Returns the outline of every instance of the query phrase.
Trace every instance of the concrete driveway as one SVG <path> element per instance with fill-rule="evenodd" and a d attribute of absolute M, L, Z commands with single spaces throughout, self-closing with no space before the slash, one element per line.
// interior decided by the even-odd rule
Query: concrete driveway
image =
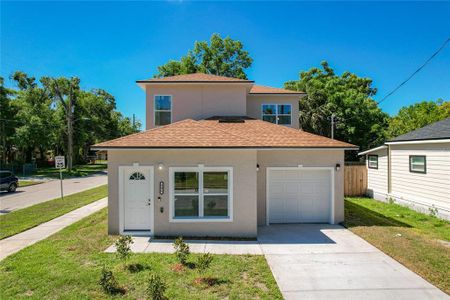
<path fill-rule="evenodd" d="M 52 180 L 48 182 L 36 185 L 24 187 L 19 187 L 15 193 L 0 192 L 0 214 L 6 214 L 12 211 L 23 208 L 60 197 L 60 180 Z M 90 176 L 68 179 L 63 180 L 64 195 L 69 195 L 102 185 L 107 184 L 107 174 L 96 174 Z"/>
<path fill-rule="evenodd" d="M 259 228 L 258 241 L 283 295 L 287 299 L 404 299 L 450 299 L 447 295 L 402 265 L 345 228 L 337 225 L 297 224 L 293 225 L 272 225 Z"/>

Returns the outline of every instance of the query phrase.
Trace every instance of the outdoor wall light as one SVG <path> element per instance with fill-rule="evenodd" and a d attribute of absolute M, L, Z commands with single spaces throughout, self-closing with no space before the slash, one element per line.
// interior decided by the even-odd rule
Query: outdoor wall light
<path fill-rule="evenodd" d="M 340 169 L 340 164 L 338 164 L 340 163 L 336 164 L 335 169 L 337 171 L 341 170 Z"/>
<path fill-rule="evenodd" d="M 256 167 L 256 171 L 258 172 L 260 168 L 259 164 L 257 164 Z"/>
<path fill-rule="evenodd" d="M 158 169 L 161 170 L 163 170 L 164 166 L 163 163 L 159 163 L 158 165 Z"/>

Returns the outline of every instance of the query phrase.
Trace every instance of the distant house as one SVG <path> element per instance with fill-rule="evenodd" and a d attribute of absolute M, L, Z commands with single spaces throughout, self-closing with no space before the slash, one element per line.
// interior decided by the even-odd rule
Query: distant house
<path fill-rule="evenodd" d="M 445 219 L 450 219 L 450 118 L 443 120 L 395 138 L 378 147 L 359 153 L 361 155 L 366 155 L 366 165 L 368 169 L 368 194 L 375 199 L 384 201 L 391 200 L 408 206 L 419 211 L 436 214 Z"/>

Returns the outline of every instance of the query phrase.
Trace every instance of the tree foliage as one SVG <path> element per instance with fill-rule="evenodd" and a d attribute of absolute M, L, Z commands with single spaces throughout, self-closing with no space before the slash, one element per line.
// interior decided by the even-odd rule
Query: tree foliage
<path fill-rule="evenodd" d="M 214 34 L 210 37 L 209 45 L 207 41 L 196 41 L 193 50 L 189 50 L 187 55 L 183 56 L 179 61 L 171 60 L 167 63 L 158 67 L 158 72 L 154 77 L 162 77 L 200 72 L 205 73 L 222 76 L 246 79 L 245 69 L 249 68 L 253 61 L 248 52 L 242 48 L 244 48 L 243 44 L 238 40 L 234 40 L 229 37 L 223 38 L 218 34 Z"/>
<path fill-rule="evenodd" d="M 3 86 L 3 79 L 1 79 L 0 95 L 2 135 L 2 164 L 12 160 L 11 152 L 13 148 L 19 150 L 19 161 L 30 162 L 37 152 L 43 160 L 47 152 L 51 151 L 55 154 L 67 155 L 67 102 L 70 96 L 74 98 L 73 112 L 74 116 L 73 120 L 74 132 L 73 138 L 75 162 L 85 162 L 89 152 L 89 146 L 96 143 L 133 133 L 138 131 L 140 127 L 139 121 L 133 126 L 130 119 L 125 117 L 116 110 L 116 102 L 112 95 L 103 90 L 97 89 L 86 91 L 79 88 L 79 78 L 61 78 L 42 77 L 39 81 L 23 72 L 17 70 L 11 77 L 17 89 L 8 89 Z"/>
<path fill-rule="evenodd" d="M 420 128 L 443 119 L 450 117 L 450 101 L 446 101 L 439 99 L 436 101 L 425 101 L 401 108 L 396 116 L 392 117 L 389 122 L 389 127 L 386 134 L 388 139 L 390 139 Z"/>
<path fill-rule="evenodd" d="M 304 92 L 308 94 L 300 100 L 300 113 L 299 118 L 301 128 L 306 131 L 330 137 L 331 133 L 331 115 L 336 114 L 335 138 L 357 145 L 363 150 L 383 143 L 388 122 L 388 115 L 382 111 L 372 97 L 376 94 L 377 90 L 372 85 L 372 80 L 368 78 L 362 78 L 348 71 L 338 76 L 327 62 L 323 60 L 321 64 L 322 68 L 312 68 L 307 71 L 301 72 L 299 80 L 286 82 L 285 88 Z M 356 158 L 355 154 L 351 154 L 349 158 Z"/>

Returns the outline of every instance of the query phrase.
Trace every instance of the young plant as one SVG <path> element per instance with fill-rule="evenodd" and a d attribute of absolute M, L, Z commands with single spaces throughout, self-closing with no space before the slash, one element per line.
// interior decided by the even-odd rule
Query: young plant
<path fill-rule="evenodd" d="M 109 294 L 113 294 L 117 293 L 120 289 L 116 280 L 112 272 L 113 271 L 107 270 L 104 266 L 102 269 L 101 276 L 99 282 L 99 284 L 102 288 L 105 293 Z"/>
<path fill-rule="evenodd" d="M 162 279 L 158 274 L 151 274 L 151 275 L 148 282 L 148 286 L 146 290 L 146 292 L 150 299 L 155 300 L 161 300 L 165 299 L 165 298 L 164 294 L 167 287 L 165 283 Z"/>
<path fill-rule="evenodd" d="M 182 237 L 180 237 L 176 239 L 174 243 L 175 254 L 177 258 L 182 265 L 186 265 L 187 261 L 187 259 L 190 253 L 189 246 L 183 241 Z"/>
<path fill-rule="evenodd" d="M 121 236 L 116 240 L 115 244 L 116 250 L 116 254 L 118 258 L 125 261 L 130 256 L 130 252 L 131 250 L 130 246 L 133 242 L 131 236 L 127 235 L 125 236 Z"/>
<path fill-rule="evenodd" d="M 201 255 L 200 255 L 197 259 L 196 267 L 199 273 L 202 274 L 209 268 L 213 260 L 213 256 L 209 253 L 205 253 Z"/>

